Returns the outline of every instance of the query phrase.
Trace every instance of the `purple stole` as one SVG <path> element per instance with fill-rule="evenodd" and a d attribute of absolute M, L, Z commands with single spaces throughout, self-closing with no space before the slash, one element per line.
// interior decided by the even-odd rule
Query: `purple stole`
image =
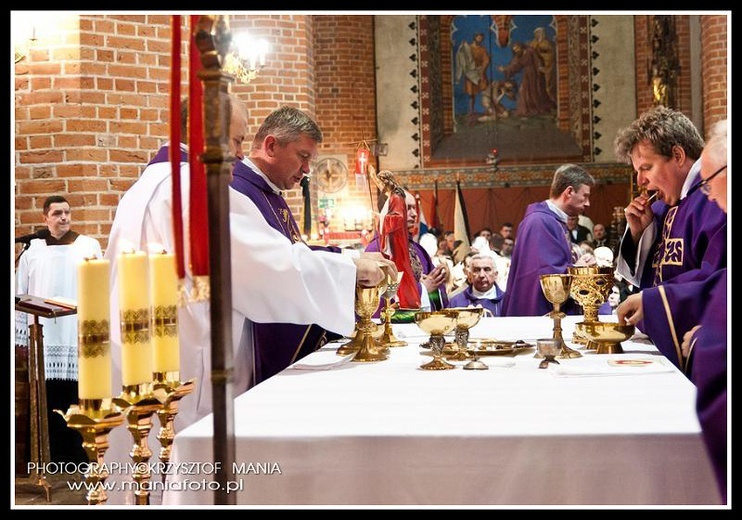
<path fill-rule="evenodd" d="M 513 252 L 506 290 L 503 298 L 501 310 L 502 316 L 542 316 L 552 311 L 553 305 L 544 297 L 540 283 L 540 274 L 565 274 L 573 263 L 571 244 L 566 224 L 559 219 L 546 202 L 542 201 L 528 206 L 524 217 L 518 229 L 518 236 Z M 581 307 L 570 298 L 561 307 L 561 311 L 573 315 L 582 313 Z"/>
<path fill-rule="evenodd" d="M 148 164 L 148 166 L 156 163 L 167 162 L 169 161 L 169 146 L 163 146 L 152 159 Z M 181 155 L 180 159 L 181 163 L 188 162 L 187 153 L 181 149 Z"/>
<path fill-rule="evenodd" d="M 314 324 L 303 325 L 284 323 L 260 323 L 252 322 L 254 343 L 255 373 L 254 383 L 257 384 L 281 371 L 296 361 L 320 348 L 328 341 L 340 337 Z M 256 205 L 268 224 L 278 231 L 293 243 L 301 241 L 301 235 L 297 224 L 284 198 L 272 190 L 264 179 L 242 162 L 238 161 L 234 164 L 232 188 L 251 199 Z M 322 248 L 326 250 L 340 250 L 337 248 Z"/>

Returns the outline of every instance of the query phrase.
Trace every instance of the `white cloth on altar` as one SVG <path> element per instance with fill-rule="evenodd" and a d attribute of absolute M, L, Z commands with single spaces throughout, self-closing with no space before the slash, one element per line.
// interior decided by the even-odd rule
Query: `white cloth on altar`
<path fill-rule="evenodd" d="M 28 294 L 42 298 L 63 297 L 77 301 L 77 276 L 78 264 L 88 257 L 102 258 L 102 249 L 97 239 L 80 234 L 73 243 L 68 244 L 48 246 L 44 239 L 31 240 L 29 248 L 21 255 L 16 273 L 16 294 Z M 42 327 L 43 334 L 45 379 L 51 379 L 76 381 L 78 377 L 78 360 L 77 345 L 78 341 L 77 314 L 51 319 L 40 317 L 38 322 Z M 30 325 L 34 323 L 34 316 L 26 313 L 17 313 L 22 315 L 17 319 L 17 323 Z M 27 332 L 22 336 L 28 338 Z"/>

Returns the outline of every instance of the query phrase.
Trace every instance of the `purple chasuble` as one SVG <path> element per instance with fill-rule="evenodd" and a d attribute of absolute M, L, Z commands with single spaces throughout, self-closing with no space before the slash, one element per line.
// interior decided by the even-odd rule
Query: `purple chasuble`
<path fill-rule="evenodd" d="M 682 370 L 683 362 L 680 350 L 684 334 L 700 321 L 707 304 L 704 298 L 700 297 L 711 275 L 726 266 L 726 214 L 712 201 L 695 188 L 675 206 L 669 207 L 660 200 L 652 205 L 656 224 L 661 233 L 652 249 L 653 261 L 648 263 L 642 275 L 642 304 L 645 317 L 636 326 L 648 335 L 660 351 L 672 362 Z"/>
<path fill-rule="evenodd" d="M 341 337 L 316 325 L 303 325 L 287 323 L 258 323 L 252 322 L 255 355 L 254 382 L 257 384 L 281 371 L 296 361 L 313 352 L 329 341 Z M 297 224 L 284 198 L 273 191 L 264 179 L 241 161 L 237 161 L 234 166 L 232 188 L 250 198 L 256 205 L 268 224 L 292 242 L 301 242 L 301 235 Z M 336 248 L 321 248 L 327 250 L 340 251 Z"/>
<path fill-rule="evenodd" d="M 727 269 L 721 269 L 707 280 L 706 294 L 702 296 L 706 301 L 706 308 L 701 321 L 701 328 L 694 334 L 691 354 L 692 366 L 690 370 L 690 377 L 697 389 L 696 407 L 706 447 L 711 459 L 723 503 L 727 504 L 727 447 L 728 443 L 727 426 Z"/>
<path fill-rule="evenodd" d="M 518 228 L 518 235 L 513 251 L 507 286 L 502 303 L 501 316 L 542 316 L 552 311 L 554 306 L 544 297 L 540 283 L 540 275 L 545 274 L 565 274 L 573 263 L 571 244 L 567 227 L 550 208 L 546 201 L 528 205 L 523 219 Z M 582 310 L 570 297 L 561 307 L 561 311 L 567 314 L 581 314 Z"/>
<path fill-rule="evenodd" d="M 495 318 L 496 317 L 501 315 L 501 300 L 504 294 L 502 290 L 495 284 L 496 291 L 496 295 L 493 299 L 479 298 L 473 294 L 473 288 L 470 286 L 463 291 L 452 297 L 449 302 L 449 308 L 459 307 L 479 306 L 489 310 Z"/>

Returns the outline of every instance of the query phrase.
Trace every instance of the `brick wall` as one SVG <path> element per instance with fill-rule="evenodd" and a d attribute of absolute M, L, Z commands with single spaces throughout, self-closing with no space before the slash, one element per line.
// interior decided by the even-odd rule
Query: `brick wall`
<path fill-rule="evenodd" d="M 376 95 L 374 53 L 374 35 L 373 16 L 357 15 L 315 16 L 316 81 L 317 97 L 317 120 L 324 132 L 324 141 L 319 149 L 321 154 L 347 154 L 350 176 L 347 188 L 337 195 L 337 205 L 364 207 L 370 208 L 368 189 L 363 185 L 357 187 L 354 178 L 355 155 L 358 143 L 365 139 L 370 140 L 376 138 Z M 342 217 L 331 220 L 330 232 L 344 232 Z M 316 189 L 312 196 L 316 208 Z M 372 155 L 371 163 L 378 166 Z M 316 222 L 312 229 L 316 230 Z"/>
<path fill-rule="evenodd" d="M 705 129 L 709 129 L 716 121 L 727 118 L 727 69 L 728 65 L 727 58 L 727 17 L 722 15 L 701 16 L 702 50 L 703 106 L 704 122 Z"/>
<path fill-rule="evenodd" d="M 74 229 L 100 239 L 104 248 L 119 198 L 136 180 L 143 166 L 167 137 L 168 130 L 169 54 L 170 37 L 169 16 L 141 15 L 78 16 L 59 13 L 57 26 L 31 47 L 29 55 L 15 67 L 15 234 L 27 233 L 43 222 L 41 211 L 44 199 L 50 194 L 62 194 L 67 197 L 73 210 Z"/>

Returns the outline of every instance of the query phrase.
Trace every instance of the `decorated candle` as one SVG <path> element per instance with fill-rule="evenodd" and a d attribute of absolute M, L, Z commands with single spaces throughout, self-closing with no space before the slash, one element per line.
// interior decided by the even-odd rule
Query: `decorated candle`
<path fill-rule="evenodd" d="M 106 399 L 112 396 L 112 387 L 110 343 L 110 307 L 109 298 L 110 260 L 90 258 L 79 263 L 77 280 L 78 288 L 77 314 L 78 322 L 78 400 Z"/>
<path fill-rule="evenodd" d="M 177 322 L 178 279 L 174 254 L 163 251 L 156 253 L 150 253 L 149 258 L 150 299 L 151 303 L 152 329 L 153 371 L 158 373 L 179 371 L 179 344 Z"/>
<path fill-rule="evenodd" d="M 150 333 L 150 310 L 148 280 L 148 266 L 147 255 L 142 251 L 132 251 L 120 252 L 117 260 L 118 268 L 120 316 L 121 328 L 121 351 L 122 383 L 124 387 L 151 382 L 153 378 L 152 349 Z"/>

